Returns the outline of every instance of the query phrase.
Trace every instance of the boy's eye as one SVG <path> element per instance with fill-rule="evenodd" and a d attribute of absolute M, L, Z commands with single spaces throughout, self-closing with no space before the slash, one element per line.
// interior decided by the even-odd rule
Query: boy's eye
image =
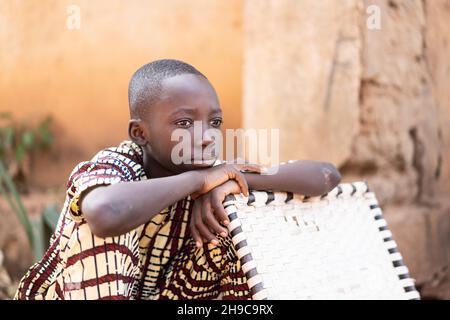
<path fill-rule="evenodd" d="M 184 120 L 180 120 L 175 123 L 177 126 L 184 127 L 189 127 L 192 123 L 192 121 L 188 119 L 182 119 Z"/>
<path fill-rule="evenodd" d="M 222 125 L 223 121 L 224 120 L 217 118 L 219 119 L 215 119 L 211 121 L 211 125 L 215 127 L 218 127 Z"/>

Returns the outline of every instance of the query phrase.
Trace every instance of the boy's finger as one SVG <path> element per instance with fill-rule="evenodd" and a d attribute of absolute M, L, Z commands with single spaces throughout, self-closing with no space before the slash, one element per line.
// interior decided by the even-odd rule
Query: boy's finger
<path fill-rule="evenodd" d="M 213 209 L 214 214 L 219 221 L 226 225 L 229 223 L 228 215 L 225 210 L 219 197 L 215 196 L 211 198 L 211 205 Z"/>
<path fill-rule="evenodd" d="M 203 244 L 202 238 L 199 233 L 195 227 L 191 226 L 190 231 L 191 229 L 191 234 L 195 242 L 196 246 L 197 247 L 201 247 Z"/>
<path fill-rule="evenodd" d="M 216 243 L 218 244 L 218 240 L 216 239 L 214 234 L 207 228 L 201 219 L 199 219 L 195 221 L 195 226 L 198 231 L 199 231 L 200 235 L 206 239 L 208 243 L 209 242 Z"/>
<path fill-rule="evenodd" d="M 203 222 L 206 226 L 208 226 L 211 232 L 217 233 L 223 236 L 226 236 L 226 229 L 222 227 L 216 219 L 212 211 L 213 211 L 210 200 L 203 202 L 202 212 L 202 216 Z"/>
<path fill-rule="evenodd" d="M 207 217 L 208 213 L 212 211 L 211 205 L 210 202 L 210 197 L 209 193 L 208 193 L 204 195 L 201 208 L 200 207 L 201 213 L 201 218 L 206 227 L 210 230 L 211 233 L 215 233 L 215 232 L 214 228 L 211 228 L 207 221 Z"/>
<path fill-rule="evenodd" d="M 201 247 L 203 244 L 202 238 L 199 233 L 195 225 L 197 220 L 199 217 L 199 212 L 200 208 L 199 206 L 194 204 L 191 218 L 190 227 L 191 234 L 195 242 L 197 247 Z"/>
<path fill-rule="evenodd" d="M 239 185 L 242 193 L 246 196 L 248 196 L 249 195 L 248 184 L 245 177 L 241 172 L 237 172 L 235 178 L 235 179 Z"/>
<path fill-rule="evenodd" d="M 240 171 L 245 171 L 250 172 L 261 173 L 262 169 L 263 170 L 262 166 L 255 164 L 246 163 L 244 164 L 238 164 L 236 165 Z"/>
<path fill-rule="evenodd" d="M 223 237 L 226 237 L 227 233 L 226 229 L 221 226 L 220 224 L 216 219 L 216 218 L 211 211 L 210 213 L 207 214 L 205 223 L 211 228 L 212 228 L 215 233 L 219 234 Z"/>

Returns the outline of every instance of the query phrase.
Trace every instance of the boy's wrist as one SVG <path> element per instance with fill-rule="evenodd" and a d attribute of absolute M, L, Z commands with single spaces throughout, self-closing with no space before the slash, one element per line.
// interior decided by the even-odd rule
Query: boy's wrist
<path fill-rule="evenodd" d="M 197 193 L 198 191 L 202 189 L 204 181 L 204 177 L 202 173 L 200 171 L 196 170 L 192 170 L 184 173 L 183 174 L 187 175 L 190 182 L 191 189 L 188 191 L 190 191 L 189 194 Z"/>

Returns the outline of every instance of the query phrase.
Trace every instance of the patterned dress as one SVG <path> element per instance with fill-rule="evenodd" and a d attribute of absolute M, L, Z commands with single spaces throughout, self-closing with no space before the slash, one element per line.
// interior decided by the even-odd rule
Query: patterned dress
<path fill-rule="evenodd" d="M 130 141 L 124 141 L 117 147 L 104 149 L 95 155 L 91 161 L 82 162 L 75 167 L 68 180 L 66 197 L 56 230 L 50 241 L 50 245 L 43 258 L 32 266 L 21 280 L 15 299 L 213 299 L 219 296 L 223 299 L 251 299 L 248 286 L 230 237 L 218 237 L 219 244 L 216 248 L 208 243 L 198 249 L 189 232 L 189 222 L 193 201 L 190 197 L 181 200 L 165 209 L 145 224 L 121 236 L 101 238 L 94 235 L 87 224 L 79 207 L 80 196 L 91 187 L 147 179 L 143 167 L 143 151 L 138 145 Z"/>

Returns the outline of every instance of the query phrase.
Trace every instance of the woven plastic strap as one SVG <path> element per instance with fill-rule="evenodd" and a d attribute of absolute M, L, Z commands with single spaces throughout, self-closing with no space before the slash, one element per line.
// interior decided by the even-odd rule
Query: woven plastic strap
<path fill-rule="evenodd" d="M 231 222 L 228 227 L 254 300 L 267 299 L 419 299 L 420 297 L 405 265 L 384 219 L 374 193 L 370 191 L 366 182 L 356 182 L 349 184 L 341 184 L 326 195 L 311 198 L 284 192 L 253 191 L 247 199 L 242 194 L 228 196 L 224 204 Z"/>

